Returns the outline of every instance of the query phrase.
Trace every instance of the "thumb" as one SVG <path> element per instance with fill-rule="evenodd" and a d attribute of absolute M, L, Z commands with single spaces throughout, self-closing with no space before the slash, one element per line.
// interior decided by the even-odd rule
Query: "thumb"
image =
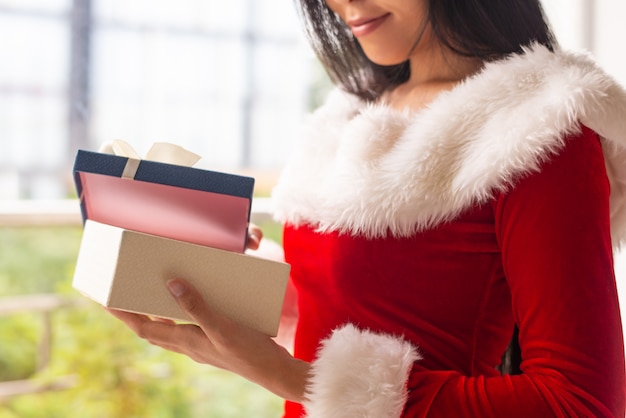
<path fill-rule="evenodd" d="M 186 281 L 181 279 L 174 279 L 167 282 L 167 287 L 169 291 L 176 300 L 181 309 L 195 322 L 202 327 L 202 325 L 208 321 L 212 314 L 207 305 L 197 290 Z"/>

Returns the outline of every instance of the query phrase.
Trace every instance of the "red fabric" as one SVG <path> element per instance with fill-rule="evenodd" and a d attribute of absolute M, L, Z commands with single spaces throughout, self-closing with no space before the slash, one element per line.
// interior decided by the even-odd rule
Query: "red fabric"
<path fill-rule="evenodd" d="M 598 137 L 586 128 L 577 138 L 569 138 L 563 151 L 544 165 L 541 171 L 518 180 L 510 191 L 496 194 L 491 201 L 470 210 L 454 221 L 408 238 L 367 239 L 334 233 L 321 234 L 306 226 L 286 226 L 284 240 L 286 260 L 292 264 L 292 277 L 299 296 L 299 325 L 296 335 L 295 356 L 312 361 L 321 339 L 328 337 L 333 329 L 348 322 L 362 328 L 401 335 L 419 347 L 424 359 L 416 363 L 408 381 L 409 395 L 404 417 L 450 417 L 465 416 L 498 417 L 624 416 L 624 357 L 619 308 L 613 270 L 608 205 L 609 187 Z M 523 375 L 501 377 L 495 368 L 510 339 L 514 322 L 519 323 Z M 286 417 L 301 417 L 301 405 L 286 403 Z"/>

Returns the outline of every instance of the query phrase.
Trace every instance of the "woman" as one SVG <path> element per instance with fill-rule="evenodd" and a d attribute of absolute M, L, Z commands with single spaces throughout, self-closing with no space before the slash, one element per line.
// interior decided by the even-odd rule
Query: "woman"
<path fill-rule="evenodd" d="M 301 0 L 300 7 L 312 44 L 338 88 L 306 124 L 299 144 L 274 193 L 278 218 L 285 223 L 285 254 L 298 295 L 299 316 L 294 357 L 267 338 L 215 314 L 183 279 L 168 283 L 171 293 L 199 325 L 177 325 L 122 312 L 114 313 L 141 336 L 155 344 L 241 375 L 287 399 L 287 417 L 499 417 L 624 416 L 624 356 L 622 331 L 612 263 L 612 247 L 626 240 L 626 92 L 586 56 L 560 51 L 546 23 L 538 1 L 344 0 Z M 523 359 L 520 375 L 501 375 L 497 367 L 516 325 Z M 251 246 L 261 238 L 256 231 Z"/>

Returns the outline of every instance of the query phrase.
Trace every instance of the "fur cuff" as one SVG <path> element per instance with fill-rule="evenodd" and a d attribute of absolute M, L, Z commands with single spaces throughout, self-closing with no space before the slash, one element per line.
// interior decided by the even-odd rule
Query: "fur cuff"
<path fill-rule="evenodd" d="M 307 389 L 307 399 L 304 403 L 308 418 L 369 418 L 397 418 L 401 416 L 407 399 L 406 382 L 413 363 L 421 358 L 416 348 L 400 337 L 358 330 L 351 324 L 338 329 L 327 339 L 323 342 L 317 358 L 312 364 L 312 374 Z"/>

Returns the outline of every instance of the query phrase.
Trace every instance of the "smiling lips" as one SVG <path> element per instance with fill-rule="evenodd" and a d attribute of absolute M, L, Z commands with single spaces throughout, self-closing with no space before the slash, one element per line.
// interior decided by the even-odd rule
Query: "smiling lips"
<path fill-rule="evenodd" d="M 373 18 L 362 18 L 354 19 L 347 21 L 347 23 L 355 37 L 362 37 L 369 34 L 377 29 L 390 15 L 389 13 Z"/>

